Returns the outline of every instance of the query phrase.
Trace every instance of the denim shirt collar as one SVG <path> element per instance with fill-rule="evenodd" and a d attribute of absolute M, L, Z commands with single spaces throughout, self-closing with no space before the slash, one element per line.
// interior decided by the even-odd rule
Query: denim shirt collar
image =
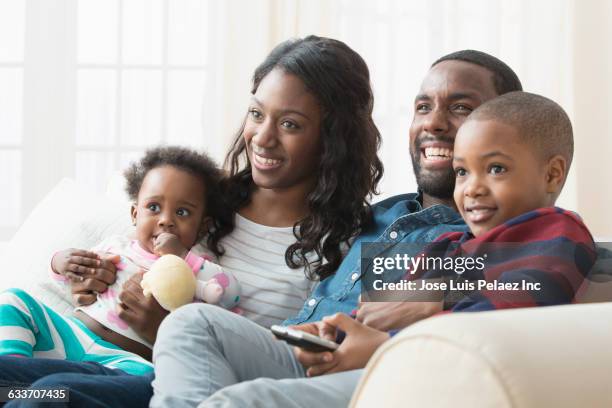
<path fill-rule="evenodd" d="M 421 192 L 416 192 L 391 197 L 373 205 L 373 223 L 365 230 L 358 237 L 335 274 L 320 282 L 314 289 L 298 315 L 286 320 L 283 324 L 294 324 L 319 320 L 324 316 L 339 312 L 350 313 L 352 309 L 356 307 L 361 288 L 360 282 L 361 274 L 361 243 L 380 243 L 380 252 L 393 251 L 399 242 L 430 242 L 442 233 L 453 231 L 463 231 L 467 228 L 460 215 L 453 208 L 440 204 L 423 209 Z"/>
<path fill-rule="evenodd" d="M 407 212 L 406 216 L 410 215 L 413 221 L 415 217 L 429 224 L 453 223 L 462 220 L 460 214 L 452 208 L 442 204 L 436 204 L 427 208 L 423 208 L 422 204 L 423 198 L 423 194 L 421 190 L 417 190 L 419 192 L 406 194 L 404 196 Z"/>

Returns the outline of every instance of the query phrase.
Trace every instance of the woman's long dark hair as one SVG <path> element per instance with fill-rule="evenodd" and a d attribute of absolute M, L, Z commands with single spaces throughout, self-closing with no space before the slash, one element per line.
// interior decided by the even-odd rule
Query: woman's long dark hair
<path fill-rule="evenodd" d="M 252 92 L 254 94 L 263 78 L 274 69 L 281 69 L 300 78 L 308 89 L 315 95 L 322 108 L 323 118 L 321 126 L 322 153 L 316 177 L 317 185 L 308 195 L 309 214 L 294 225 L 294 234 L 297 241 L 288 248 L 285 255 L 287 265 L 292 268 L 304 267 L 309 278 L 326 278 L 336 271 L 342 260 L 342 245 L 358 234 L 365 225 L 371 221 L 371 210 L 367 199 L 376 189 L 383 173 L 383 166 L 376 153 L 380 144 L 380 134 L 372 118 L 373 100 L 368 68 L 363 59 L 343 42 L 327 38 L 309 36 L 303 39 L 286 41 L 275 47 L 254 73 Z M 244 123 L 224 161 L 230 175 L 226 181 L 226 196 L 232 209 L 236 211 L 247 204 L 255 187 L 243 135 Z"/>

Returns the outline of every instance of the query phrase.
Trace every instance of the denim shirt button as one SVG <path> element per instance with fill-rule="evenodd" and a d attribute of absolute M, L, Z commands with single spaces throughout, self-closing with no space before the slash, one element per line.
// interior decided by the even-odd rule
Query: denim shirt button
<path fill-rule="evenodd" d="M 308 302 L 308 306 L 312 306 L 311 307 L 315 305 L 317 301 L 315 300 L 317 299 L 310 299 Z"/>
<path fill-rule="evenodd" d="M 354 272 L 351 276 L 351 280 L 354 281 L 359 277 L 359 274 L 355 272 L 355 274 Z"/>
<path fill-rule="evenodd" d="M 395 239 L 399 236 L 398 235 L 397 231 L 391 231 L 389 235 L 389 236 L 391 239 Z"/>

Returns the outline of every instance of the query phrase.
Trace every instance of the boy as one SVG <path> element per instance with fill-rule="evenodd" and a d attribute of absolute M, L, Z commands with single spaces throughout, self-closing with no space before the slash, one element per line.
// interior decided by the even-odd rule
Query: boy
<path fill-rule="evenodd" d="M 453 166 L 456 176 L 454 199 L 458 209 L 472 232 L 457 232 L 441 235 L 427 252 L 435 251 L 436 256 L 477 255 L 492 248 L 493 252 L 484 270 L 461 275 L 468 280 L 494 282 L 508 288 L 523 282 L 538 284 L 539 290 L 524 291 L 490 289 L 474 291 L 453 304 L 439 304 L 440 311 L 479 311 L 506 308 L 570 303 L 581 282 L 595 261 L 595 248 L 591 234 L 577 215 L 553 206 L 563 187 L 573 156 L 573 140 L 571 122 L 559 104 L 541 96 L 523 92 L 512 92 L 486 102 L 473 112 L 459 130 L 455 139 Z M 333 340 L 338 329 L 346 332 L 346 338 L 335 352 L 323 354 L 326 362 L 309 368 L 307 375 L 311 376 L 363 368 L 377 347 L 395 333 L 384 333 L 366 326 L 340 313 L 324 319 L 315 327 L 295 326 Z M 409 279 L 440 277 L 436 271 L 420 271 L 408 275 Z"/>

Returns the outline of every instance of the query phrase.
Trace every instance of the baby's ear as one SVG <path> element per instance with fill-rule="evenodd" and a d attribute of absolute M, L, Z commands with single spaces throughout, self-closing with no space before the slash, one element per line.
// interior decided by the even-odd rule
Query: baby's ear
<path fill-rule="evenodd" d="M 137 211 L 137 207 L 136 203 L 132 203 L 130 211 L 131 215 L 132 224 L 135 226 L 136 224 Z"/>
<path fill-rule="evenodd" d="M 202 239 L 209 231 L 211 228 L 213 224 L 213 218 L 209 216 L 204 216 L 202 219 L 199 231 L 198 232 L 198 240 Z"/>
<path fill-rule="evenodd" d="M 548 162 L 546 172 L 547 193 L 551 193 L 557 195 L 560 193 L 567 177 L 568 165 L 566 158 L 561 155 L 554 155 Z"/>

